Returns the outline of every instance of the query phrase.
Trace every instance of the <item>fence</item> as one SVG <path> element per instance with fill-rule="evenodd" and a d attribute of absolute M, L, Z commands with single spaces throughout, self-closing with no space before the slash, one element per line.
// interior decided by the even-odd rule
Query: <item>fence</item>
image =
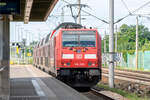
<path fill-rule="evenodd" d="M 26 53 L 22 53 L 20 49 L 20 52 L 18 53 L 16 53 L 16 47 L 14 47 L 10 46 L 10 64 L 32 64 L 33 57 L 32 59 L 32 57 L 28 57 Z"/>
<path fill-rule="evenodd" d="M 131 54 L 127 53 L 126 56 L 126 58 L 123 57 L 123 53 L 118 53 L 114 55 L 115 57 L 115 62 L 117 62 L 117 66 L 123 67 L 126 68 L 135 69 L 136 68 L 136 64 L 134 63 L 136 63 L 135 59 L 136 61 L 135 57 L 136 59 L 136 54 L 134 53 L 135 54 Z M 141 69 L 146 70 L 150 70 L 150 51 L 143 51 L 145 52 L 140 51 L 139 53 L 138 51 L 138 68 Z M 108 66 L 109 58 L 109 54 L 103 54 L 102 57 L 103 61 L 102 61 L 104 65 L 105 61 Z"/>
<path fill-rule="evenodd" d="M 138 55 L 138 68 L 145 69 L 146 70 L 150 70 L 150 51 L 147 51 L 143 52 L 139 52 Z M 127 60 L 128 58 L 127 63 L 128 67 L 133 67 L 134 69 L 136 65 L 135 64 L 136 60 L 135 62 L 136 54 L 134 53 L 133 55 L 129 54 L 127 54 Z"/>

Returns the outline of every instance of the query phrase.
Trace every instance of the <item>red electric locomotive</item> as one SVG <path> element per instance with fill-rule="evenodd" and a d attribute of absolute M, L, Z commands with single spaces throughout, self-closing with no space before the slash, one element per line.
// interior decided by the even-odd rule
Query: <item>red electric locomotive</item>
<path fill-rule="evenodd" d="M 44 39 L 35 47 L 34 52 L 34 65 L 39 67 L 44 70 L 49 72 L 54 75 L 59 79 L 70 85 L 74 87 L 90 87 L 97 84 L 100 81 L 101 77 L 101 38 L 96 29 L 86 29 L 81 26 L 81 25 L 73 23 L 63 23 L 58 27 L 50 34 L 49 33 L 45 39 Z"/>

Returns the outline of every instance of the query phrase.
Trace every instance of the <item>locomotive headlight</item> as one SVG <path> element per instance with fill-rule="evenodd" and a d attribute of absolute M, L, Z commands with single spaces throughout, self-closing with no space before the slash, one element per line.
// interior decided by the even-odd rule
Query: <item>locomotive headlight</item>
<path fill-rule="evenodd" d="M 68 64 L 64 63 L 64 67 L 65 66 Z"/>
<path fill-rule="evenodd" d="M 74 54 L 63 54 L 62 57 L 64 59 L 74 59 Z"/>
<path fill-rule="evenodd" d="M 66 66 L 70 66 L 70 65 L 69 61 L 68 63 L 65 63 L 62 65 Z"/>
<path fill-rule="evenodd" d="M 94 66 L 97 65 L 93 62 L 88 62 L 88 66 Z"/>
<path fill-rule="evenodd" d="M 87 51 L 84 49 L 86 48 L 82 49 L 82 53 L 83 52 Z"/>
<path fill-rule="evenodd" d="M 93 63 L 92 66 L 95 66 L 95 63 Z"/>
<path fill-rule="evenodd" d="M 77 51 L 74 47 L 73 50 L 75 53 Z"/>
<path fill-rule="evenodd" d="M 84 58 L 87 59 L 96 59 L 96 54 L 85 54 Z"/>

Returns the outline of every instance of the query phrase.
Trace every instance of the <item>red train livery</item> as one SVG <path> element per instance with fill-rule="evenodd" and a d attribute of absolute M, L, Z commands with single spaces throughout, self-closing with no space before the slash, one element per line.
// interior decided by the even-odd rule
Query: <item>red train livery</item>
<path fill-rule="evenodd" d="M 90 87 L 97 84 L 101 79 L 101 38 L 96 29 L 86 29 L 81 26 L 81 25 L 73 23 L 62 23 L 50 34 L 48 34 L 46 38 L 42 39 L 34 49 L 34 64 L 35 66 L 40 68 L 47 72 L 48 72 L 54 75 L 59 79 L 68 84 L 74 87 Z"/>

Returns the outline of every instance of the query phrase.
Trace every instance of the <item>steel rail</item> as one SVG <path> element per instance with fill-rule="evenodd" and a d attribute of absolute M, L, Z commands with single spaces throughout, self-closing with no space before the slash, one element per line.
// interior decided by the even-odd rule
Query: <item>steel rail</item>
<path fill-rule="evenodd" d="M 91 93 L 100 97 L 104 99 L 105 100 L 114 100 L 114 99 L 108 96 L 101 93 L 99 93 L 101 92 L 93 88 L 92 87 L 90 93 L 91 91 Z"/>
<path fill-rule="evenodd" d="M 136 70 L 124 69 L 116 69 L 114 70 L 119 71 L 130 72 L 140 74 L 146 74 L 150 75 L 150 72 L 142 71 Z M 106 69 L 107 70 L 109 68 L 103 68 L 101 69 Z"/>
<path fill-rule="evenodd" d="M 142 77 L 134 75 L 129 74 L 127 75 L 128 74 L 118 73 L 119 72 L 115 73 L 115 76 L 125 77 L 126 78 L 140 80 L 141 81 L 150 82 L 150 79 L 146 77 Z M 101 73 L 108 74 L 108 72 L 107 72 L 103 72 Z"/>

